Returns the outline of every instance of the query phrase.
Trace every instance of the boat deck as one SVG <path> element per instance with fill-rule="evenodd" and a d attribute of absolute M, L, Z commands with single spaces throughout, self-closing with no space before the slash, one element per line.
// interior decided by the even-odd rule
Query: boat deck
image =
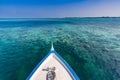
<path fill-rule="evenodd" d="M 47 74 L 48 74 L 48 70 L 46 69 L 50 68 L 48 69 L 52 68 L 50 69 L 55 68 L 54 73 L 55 71 L 55 79 L 53 80 L 75 80 L 72 78 L 72 74 L 71 76 L 67 69 L 64 65 L 54 53 L 52 53 L 41 65 L 34 74 L 30 80 L 46 80 Z"/>
<path fill-rule="evenodd" d="M 53 43 L 51 49 L 51 50 L 46 57 L 44 57 L 42 61 L 37 65 L 31 73 L 26 80 L 80 80 L 76 74 L 66 61 L 54 50 L 53 45 Z"/>

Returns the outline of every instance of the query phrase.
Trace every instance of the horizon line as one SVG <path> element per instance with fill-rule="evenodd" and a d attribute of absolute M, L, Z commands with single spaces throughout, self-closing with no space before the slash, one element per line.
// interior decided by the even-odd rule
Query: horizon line
<path fill-rule="evenodd" d="M 93 16 L 87 17 L 88 16 L 85 17 L 38 17 L 38 20 L 40 18 L 40 19 L 45 18 L 43 19 L 48 18 L 120 18 L 120 16 L 95 16 L 91 17 Z M 30 19 L 28 18 L 33 19 L 31 18 L 36 19 L 37 19 L 37 17 L 0 17 L 0 19 L 8 19 L 12 18 L 10 19 L 19 18 L 17 19 L 23 18 Z"/>

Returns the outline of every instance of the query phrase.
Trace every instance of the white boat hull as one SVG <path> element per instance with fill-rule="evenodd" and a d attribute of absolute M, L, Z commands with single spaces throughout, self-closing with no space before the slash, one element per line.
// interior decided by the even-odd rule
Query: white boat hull
<path fill-rule="evenodd" d="M 76 74 L 68 64 L 56 51 L 52 50 L 51 50 L 49 54 L 40 62 L 28 77 L 26 80 L 80 80 Z"/>

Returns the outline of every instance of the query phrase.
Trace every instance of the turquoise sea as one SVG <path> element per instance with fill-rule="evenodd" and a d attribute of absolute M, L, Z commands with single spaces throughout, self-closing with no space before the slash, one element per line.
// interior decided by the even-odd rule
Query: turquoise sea
<path fill-rule="evenodd" d="M 26 78 L 34 68 L 41 60 L 50 50 L 51 44 L 51 39 L 50 34 L 52 31 L 53 35 L 54 49 L 67 61 L 76 73 L 80 78 L 82 80 L 120 80 L 120 18 L 42 18 L 40 19 L 0 19 L 0 80 L 25 80 Z"/>

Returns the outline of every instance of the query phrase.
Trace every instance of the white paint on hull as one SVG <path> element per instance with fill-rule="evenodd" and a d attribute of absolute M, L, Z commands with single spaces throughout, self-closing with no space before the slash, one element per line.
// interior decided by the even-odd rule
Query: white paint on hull
<path fill-rule="evenodd" d="M 69 65 L 58 53 L 54 50 L 53 45 L 52 43 L 51 50 L 47 56 L 39 63 L 31 73 L 26 80 L 80 80 L 79 78 Z M 56 78 L 53 79 L 49 79 L 51 78 L 47 79 L 48 77 L 49 74 L 49 78 L 51 76 Z"/>
<path fill-rule="evenodd" d="M 55 67 L 56 68 L 55 72 L 56 74 L 56 78 L 54 79 L 59 80 L 74 80 L 65 66 L 53 52 L 51 55 L 50 53 L 50 55 L 41 65 L 33 75 L 30 79 L 31 80 L 46 80 L 46 77 L 47 71 L 43 71 L 43 69 L 46 69 L 48 67 Z"/>

